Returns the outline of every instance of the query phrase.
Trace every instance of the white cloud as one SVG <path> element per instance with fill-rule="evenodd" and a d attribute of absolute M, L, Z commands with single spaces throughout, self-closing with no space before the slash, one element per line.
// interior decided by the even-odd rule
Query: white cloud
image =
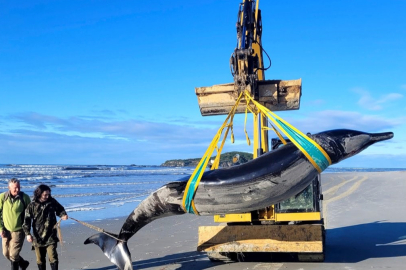
<path fill-rule="evenodd" d="M 168 143 L 165 139 L 152 141 L 122 140 L 112 139 L 108 137 L 100 138 L 77 136 L 72 136 L 50 132 L 39 132 L 24 130 L 20 130 L 10 134 L 0 134 L 0 139 L 3 143 L 0 146 L 0 162 L 5 164 L 12 163 L 61 164 L 131 164 L 158 165 L 169 159 L 177 158 L 196 157 L 203 154 L 210 141 L 199 140 L 186 142 L 179 140 L 175 142 Z"/>
<path fill-rule="evenodd" d="M 403 95 L 398 93 L 391 93 L 384 95 L 383 95 L 377 99 L 371 96 L 371 94 L 367 91 L 361 88 L 357 88 L 353 89 L 353 91 L 361 95 L 360 100 L 359 98 L 358 104 L 365 109 L 377 111 L 378 110 L 382 110 L 384 106 L 385 105 L 390 102 L 398 100 L 403 98 Z"/>
<path fill-rule="evenodd" d="M 2 119 L 4 123 L 11 123 L 7 129 L 0 130 L 0 158 L 0 163 L 101 164 L 162 164 L 166 159 L 183 158 L 194 158 L 202 156 L 221 124 L 221 121 L 206 120 L 201 122 L 194 122 L 187 119 L 162 123 L 135 119 L 118 120 L 114 118 L 93 118 L 84 116 L 76 117 L 62 118 L 34 113 L 25 113 Z M 301 114 L 300 119 L 294 118 L 286 120 L 301 131 L 315 133 L 331 129 L 346 128 L 369 132 L 390 131 L 406 122 L 406 118 L 392 118 L 388 119 L 374 115 L 364 115 L 358 112 L 326 110 L 305 115 Z M 234 120 L 234 128 L 235 144 L 231 144 L 229 138 L 222 152 L 235 151 L 252 151 L 252 146 L 247 146 L 244 130 L 244 116 Z M 252 143 L 252 117 L 246 127 Z M 275 137 L 274 133 L 270 133 L 269 138 Z"/>
<path fill-rule="evenodd" d="M 97 163 L 108 164 L 126 164 L 130 163 L 143 164 L 159 164 L 168 159 L 176 158 L 197 157 L 203 155 L 221 124 L 213 122 L 207 123 L 203 126 L 198 123 L 187 122 L 177 119 L 183 122 L 155 122 L 131 119 L 123 120 L 117 120 L 113 118 L 99 118 L 83 116 L 77 117 L 62 118 L 30 112 L 17 114 L 7 118 L 3 118 L 5 123 L 11 123 L 7 129 L 0 130 L 0 139 L 2 143 L 0 147 L 0 163 L 42 163 L 93 164 Z"/>
<path fill-rule="evenodd" d="M 76 135 L 86 137 L 96 137 L 101 138 L 105 137 L 116 138 L 123 138 L 131 140 L 154 141 L 165 141 L 169 143 L 179 143 L 196 140 L 198 138 L 205 141 L 211 140 L 220 125 L 217 125 L 213 122 L 203 127 L 196 127 L 196 124 L 181 122 L 156 122 L 141 120 L 130 119 L 126 120 L 118 120 L 106 118 L 100 119 L 83 116 L 79 117 L 61 118 L 31 112 L 27 113 L 22 113 L 14 115 L 9 119 L 13 121 L 17 120 L 20 124 L 20 129 L 25 129 L 27 132 L 34 131 L 48 132 L 57 134 Z"/>
<path fill-rule="evenodd" d="M 325 111 L 314 112 L 300 119 L 296 119 L 286 120 L 303 132 L 309 132 L 314 133 L 326 130 L 335 129 L 343 129 L 341 128 L 358 130 L 368 132 L 376 132 L 386 130 L 390 130 L 406 122 L 406 117 L 394 118 L 389 119 L 375 115 L 365 115 L 358 112 L 348 111 L 325 110 Z"/>

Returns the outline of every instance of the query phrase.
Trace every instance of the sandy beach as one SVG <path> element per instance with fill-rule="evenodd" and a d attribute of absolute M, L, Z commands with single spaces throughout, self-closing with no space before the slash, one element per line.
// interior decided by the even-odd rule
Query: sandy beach
<path fill-rule="evenodd" d="M 226 264 L 210 262 L 205 253 L 196 252 L 198 226 L 215 225 L 211 216 L 201 217 L 188 214 L 160 219 L 149 224 L 128 241 L 128 245 L 132 255 L 134 269 L 163 269 L 167 270 L 180 269 L 242 269 L 253 269 L 257 270 L 268 269 L 301 269 L 305 270 L 316 269 L 404 269 L 406 264 L 406 206 L 405 202 L 406 182 L 406 170 L 397 172 L 371 172 L 331 173 L 322 175 L 322 181 L 324 198 L 323 205 L 327 232 L 326 245 L 326 258 L 324 263 L 310 263 L 277 261 L 271 256 L 265 255 L 252 261 L 249 257 L 243 262 Z M 97 232 L 71 220 L 63 222 L 62 228 L 63 242 L 58 248 L 61 270 L 82 269 L 103 270 L 116 269 L 96 245 L 83 245 L 84 239 Z M 115 219 L 96 220 L 91 223 L 108 231 L 118 233 L 125 217 Z M 22 253 L 23 257 L 30 261 L 29 269 L 37 269 L 35 255 L 28 242 L 25 242 Z M 2 255 L 0 261 L 1 269 L 9 269 L 9 263 Z M 75 217 L 73 212 L 70 216 Z"/>

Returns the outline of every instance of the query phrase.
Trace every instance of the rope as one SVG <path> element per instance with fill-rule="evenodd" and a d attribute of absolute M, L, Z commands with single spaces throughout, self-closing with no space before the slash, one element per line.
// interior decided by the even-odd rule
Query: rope
<path fill-rule="evenodd" d="M 60 252 L 62 253 L 64 251 L 64 247 L 62 233 L 60 226 L 60 224 L 62 220 L 61 218 L 54 226 L 57 230 L 58 237 L 60 241 Z M 31 247 L 34 249 L 34 246 Z"/>
<path fill-rule="evenodd" d="M 93 229 L 97 231 L 105 234 L 118 241 L 122 242 L 126 242 L 125 240 L 119 239 L 113 235 L 107 232 L 103 229 L 98 227 L 82 221 L 80 221 L 74 218 L 70 217 L 69 218 L 89 228 Z"/>
<path fill-rule="evenodd" d="M 63 241 L 62 232 L 60 226 L 60 224 L 62 220 L 61 218 L 55 225 L 54 228 L 58 229 L 57 230 L 58 237 L 60 241 L 61 247 L 63 246 Z"/>

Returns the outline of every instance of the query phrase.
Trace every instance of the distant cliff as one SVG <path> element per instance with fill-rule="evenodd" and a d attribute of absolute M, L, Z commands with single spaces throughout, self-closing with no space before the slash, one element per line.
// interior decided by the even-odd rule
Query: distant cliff
<path fill-rule="evenodd" d="M 237 155 L 239 156 L 238 161 L 236 160 L 235 164 L 241 164 L 253 159 L 253 155 L 251 153 L 241 152 L 233 151 L 235 152 L 230 152 L 221 154 L 219 167 L 229 167 L 233 165 L 233 158 Z M 194 158 L 192 159 L 182 159 L 168 160 L 164 162 L 161 166 L 168 167 L 193 167 L 197 166 L 201 158 Z M 214 155 L 211 159 L 212 160 L 216 159 Z M 212 165 L 210 161 L 208 166 Z"/>

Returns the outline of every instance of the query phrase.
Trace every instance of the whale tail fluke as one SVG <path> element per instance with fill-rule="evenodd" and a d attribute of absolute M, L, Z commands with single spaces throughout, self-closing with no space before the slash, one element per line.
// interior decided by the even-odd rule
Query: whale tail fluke
<path fill-rule="evenodd" d="M 117 266 L 119 270 L 133 270 L 131 256 L 126 242 L 122 241 L 119 241 L 108 235 L 103 233 L 98 233 L 86 239 L 84 243 L 85 244 L 93 243 L 100 247 L 104 254 L 109 258 L 111 262 Z M 116 235 L 109 233 L 115 237 Z"/>

